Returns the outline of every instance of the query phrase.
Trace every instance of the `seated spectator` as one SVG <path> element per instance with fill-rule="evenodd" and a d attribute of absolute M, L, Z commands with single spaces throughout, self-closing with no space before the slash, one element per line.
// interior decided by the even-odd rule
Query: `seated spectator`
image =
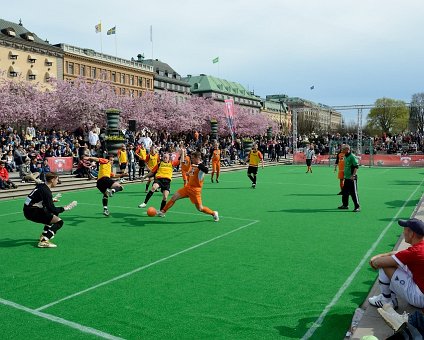
<path fill-rule="evenodd" d="M 48 160 L 46 159 L 44 159 L 42 167 L 41 166 L 40 179 L 45 182 L 46 182 L 46 174 L 50 172 L 51 172 L 50 165 L 49 167 Z"/>
<path fill-rule="evenodd" d="M 80 160 L 78 164 L 77 168 L 74 172 L 75 175 L 77 175 L 77 177 L 87 177 L 89 180 L 95 178 L 94 174 L 92 174 L 92 166 L 91 161 L 90 161 L 88 156 L 83 155 Z"/>
<path fill-rule="evenodd" d="M 20 176 L 22 183 L 30 181 L 32 181 L 38 184 L 42 183 L 42 182 L 38 177 L 40 176 L 40 172 L 36 171 L 38 172 L 32 173 L 31 170 L 31 162 L 30 158 L 26 157 L 24 164 L 21 166 L 20 171 Z"/>
<path fill-rule="evenodd" d="M 8 171 L 8 172 L 12 172 L 16 170 L 16 164 L 14 159 L 13 152 L 12 150 L 9 150 L 6 155 L 5 158 L 5 166 Z"/>
<path fill-rule="evenodd" d="M 4 190 L 6 189 L 17 188 L 18 186 L 12 182 L 11 182 L 9 178 L 9 174 L 5 166 L 5 161 L 1 160 L 0 161 L 0 189 Z"/>

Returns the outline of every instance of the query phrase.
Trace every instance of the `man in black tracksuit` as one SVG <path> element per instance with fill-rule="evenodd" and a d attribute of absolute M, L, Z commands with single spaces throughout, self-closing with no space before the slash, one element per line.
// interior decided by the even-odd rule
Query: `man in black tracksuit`
<path fill-rule="evenodd" d="M 344 185 L 342 191 L 342 206 L 337 207 L 340 209 L 348 209 L 349 196 L 351 196 L 352 200 L 354 204 L 354 208 L 353 212 L 360 212 L 360 206 L 358 194 L 357 189 L 357 173 L 359 164 L 357 159 L 351 152 L 350 145 L 345 145 L 343 149 L 345 153 L 344 162 Z"/>

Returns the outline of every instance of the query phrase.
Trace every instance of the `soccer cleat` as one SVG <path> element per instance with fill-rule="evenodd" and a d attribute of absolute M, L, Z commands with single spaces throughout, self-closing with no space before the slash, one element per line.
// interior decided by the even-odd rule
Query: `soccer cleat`
<path fill-rule="evenodd" d="M 214 181 L 212 177 L 211 179 L 211 183 L 214 183 Z"/>
<path fill-rule="evenodd" d="M 216 179 L 216 183 L 219 183 L 219 181 L 220 180 Z"/>
<path fill-rule="evenodd" d="M 163 211 L 158 210 L 156 214 L 157 217 L 165 217 L 165 213 L 161 212 Z"/>
<path fill-rule="evenodd" d="M 115 189 L 106 189 L 106 192 L 109 197 L 112 197 L 114 195 L 115 191 Z"/>
<path fill-rule="evenodd" d="M 336 195 L 342 195 L 343 193 L 343 191 L 341 191 Z"/>
<path fill-rule="evenodd" d="M 256 184 L 254 182 L 252 185 L 253 190 L 254 189 L 256 188 Z"/>
<path fill-rule="evenodd" d="M 382 308 L 385 304 L 389 304 L 392 307 L 394 307 L 394 303 L 391 298 L 387 298 L 382 295 L 384 294 L 379 294 L 379 295 L 371 297 L 368 300 L 371 305 L 377 307 Z"/>
<path fill-rule="evenodd" d="M 354 209 L 353 212 L 360 212 L 361 211 L 360 207 L 358 207 Z"/>
<path fill-rule="evenodd" d="M 378 308 L 377 310 L 379 313 L 391 328 L 395 331 L 396 331 L 401 327 L 403 323 L 408 322 L 408 314 L 405 312 L 402 314 L 397 313 L 393 308 L 391 304 L 384 304 L 382 308 Z"/>
<path fill-rule="evenodd" d="M 54 244 L 47 240 L 40 240 L 40 241 L 37 246 L 40 248 L 56 248 L 57 246 L 58 245 Z"/>
<path fill-rule="evenodd" d="M 146 203 L 142 202 L 144 203 L 142 203 L 137 207 L 141 208 L 145 208 L 146 207 Z"/>
<path fill-rule="evenodd" d="M 103 213 L 105 216 L 109 216 L 110 214 L 108 209 L 104 209 Z"/>
<path fill-rule="evenodd" d="M 219 220 L 219 215 L 217 211 L 214 211 L 213 214 L 213 218 L 215 222 L 218 222 Z"/>
<path fill-rule="evenodd" d="M 347 206 L 341 205 L 343 206 L 339 206 L 338 209 L 345 210 L 350 208 Z"/>

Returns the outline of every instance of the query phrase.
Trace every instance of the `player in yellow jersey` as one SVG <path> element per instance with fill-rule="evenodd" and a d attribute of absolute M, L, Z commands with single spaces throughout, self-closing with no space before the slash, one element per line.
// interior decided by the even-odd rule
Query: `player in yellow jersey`
<path fill-rule="evenodd" d="M 110 154 L 107 159 L 103 158 L 90 157 L 89 160 L 94 161 L 99 163 L 99 169 L 96 186 L 103 195 L 102 201 L 103 205 L 103 213 L 105 216 L 109 216 L 108 203 L 108 197 L 112 197 L 115 192 L 121 191 L 124 189 L 118 181 L 114 181 L 111 177 L 121 178 L 128 175 L 125 172 L 118 175 L 115 175 L 112 171 L 112 167 L 114 159 L 114 156 Z"/>
<path fill-rule="evenodd" d="M 214 175 L 216 172 L 216 183 L 219 183 L 220 167 L 221 155 L 221 151 L 217 142 L 216 143 L 215 141 L 213 150 L 211 152 L 211 162 L 212 166 L 211 179 L 212 184 L 214 181 Z"/>
<path fill-rule="evenodd" d="M 146 165 L 149 172 L 159 163 L 160 159 L 159 153 L 157 151 L 155 146 L 151 146 L 149 154 L 147 154 L 146 159 Z M 149 188 L 150 182 L 153 181 L 153 178 L 149 178 L 148 182 L 146 184 L 145 192 L 147 193 Z"/>
<path fill-rule="evenodd" d="M 205 165 L 201 163 L 201 153 L 197 151 L 191 154 L 191 169 L 188 175 L 189 179 L 188 184 L 182 188 L 179 189 L 166 204 L 164 208 L 157 212 L 157 216 L 161 217 L 165 217 L 165 213 L 172 207 L 177 200 L 184 198 L 189 198 L 191 202 L 195 205 L 197 210 L 206 214 L 211 215 L 216 222 L 219 221 L 219 216 L 217 211 L 212 211 L 209 207 L 203 206 L 202 201 L 201 193 L 203 185 L 204 179 L 204 175 L 208 173 L 208 169 Z"/>
<path fill-rule="evenodd" d="M 252 182 L 252 188 L 256 188 L 256 180 L 258 169 L 259 164 L 261 161 L 262 167 L 263 169 L 264 167 L 264 162 L 262 153 L 258 150 L 258 148 L 257 144 L 254 144 L 251 151 L 249 153 L 247 157 L 247 161 L 249 162 L 248 170 L 247 171 L 247 175 L 250 179 Z"/>
<path fill-rule="evenodd" d="M 151 189 L 146 196 L 144 202 L 139 205 L 139 208 L 145 208 L 148 202 L 156 190 L 160 187 L 163 196 L 160 209 L 163 209 L 166 203 L 169 194 L 171 181 L 172 181 L 173 167 L 179 165 L 179 159 L 175 159 L 174 161 L 171 161 L 169 153 L 163 154 L 163 158 L 147 175 L 142 177 L 142 181 L 146 178 L 150 178 L 154 177 L 154 182 Z"/>

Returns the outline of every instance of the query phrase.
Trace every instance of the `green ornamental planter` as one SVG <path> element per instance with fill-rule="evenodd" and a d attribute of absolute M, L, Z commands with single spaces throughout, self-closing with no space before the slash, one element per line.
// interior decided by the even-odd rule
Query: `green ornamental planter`
<path fill-rule="evenodd" d="M 267 139 L 270 140 L 272 139 L 272 127 L 269 127 L 267 130 Z"/>
<path fill-rule="evenodd" d="M 246 154 L 251 151 L 254 141 L 250 139 L 243 139 L 242 144 L 243 142 L 243 147 L 245 154 Z"/>
<path fill-rule="evenodd" d="M 106 112 L 107 119 L 107 123 L 108 129 L 117 129 L 119 124 L 120 115 L 121 111 L 117 109 L 108 109 L 104 112 Z"/>
<path fill-rule="evenodd" d="M 212 120 L 210 121 L 211 127 L 211 137 L 212 141 L 213 139 L 217 140 L 218 138 L 218 122 L 216 120 Z"/>

